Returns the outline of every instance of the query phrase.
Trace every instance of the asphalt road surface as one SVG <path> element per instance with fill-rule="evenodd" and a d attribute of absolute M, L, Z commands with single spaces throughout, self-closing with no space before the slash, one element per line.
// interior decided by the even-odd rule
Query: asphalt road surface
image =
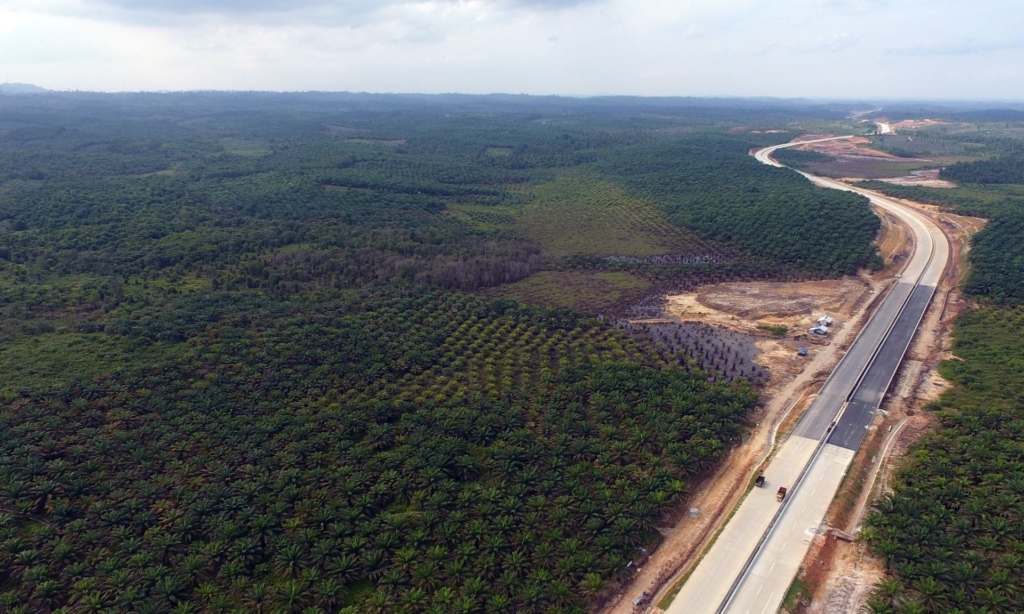
<path fill-rule="evenodd" d="M 668 614 L 763 614 L 776 612 L 800 566 L 855 453 L 866 433 L 942 276 L 950 252 L 943 232 L 922 214 L 889 198 L 836 181 L 803 173 L 812 182 L 823 187 L 862 193 L 875 205 L 900 217 L 914 232 L 915 251 L 901 273 L 900 280 L 889 291 L 790 436 L 765 471 L 766 485 L 749 493 L 703 559 L 699 563 L 668 610 Z M 763 149 L 754 156 L 768 165 L 781 166 L 769 156 L 775 149 L 801 144 L 792 143 Z M 780 505 L 774 496 L 779 486 L 788 487 L 787 499 Z M 825 141 L 851 137 L 831 137 L 802 143 Z"/>

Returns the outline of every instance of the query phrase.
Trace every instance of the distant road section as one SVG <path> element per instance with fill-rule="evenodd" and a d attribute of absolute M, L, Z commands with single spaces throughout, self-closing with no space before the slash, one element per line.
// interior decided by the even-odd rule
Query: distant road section
<path fill-rule="evenodd" d="M 863 440 L 943 274 L 949 255 L 949 243 L 939 228 L 919 211 L 878 194 L 827 178 L 801 173 L 818 186 L 859 193 L 906 223 L 914 233 L 915 247 L 912 257 L 901 272 L 899 282 L 892 287 L 768 467 L 765 487 L 752 489 L 668 609 L 668 614 L 763 614 L 777 611 L 822 521 L 859 445 Z M 781 168 L 770 154 L 780 148 L 853 137 L 841 136 L 790 143 L 762 149 L 754 155 L 760 162 Z M 778 504 L 775 493 L 780 485 L 789 489 L 784 502 Z"/>

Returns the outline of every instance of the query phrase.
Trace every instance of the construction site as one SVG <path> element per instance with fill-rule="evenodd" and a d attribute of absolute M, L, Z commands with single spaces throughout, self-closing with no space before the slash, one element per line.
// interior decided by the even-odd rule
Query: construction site
<path fill-rule="evenodd" d="M 900 269 L 913 249 L 912 233 L 895 216 L 879 211 L 883 223 L 877 242 L 886 268 L 836 280 L 800 282 L 738 282 L 699 287 L 694 292 L 667 296 L 664 321 L 712 326 L 748 337 L 757 350 L 752 360 L 766 372 L 761 405 L 747 438 L 730 453 L 717 472 L 694 486 L 686 507 L 659 528 L 665 540 L 637 569 L 633 582 L 602 611 L 611 614 L 663 611 L 714 541 L 780 443 L 785 440 L 886 292 L 898 281 Z M 952 259 L 877 417 L 854 460 L 782 608 L 787 611 L 836 614 L 857 611 L 881 576 L 882 566 L 854 539 L 872 500 L 887 489 L 887 477 L 909 445 L 928 430 L 931 417 L 919 409 L 942 392 L 946 385 L 936 372 L 939 361 L 948 357 L 952 322 L 965 305 L 956 287 L 960 280 L 969 236 L 981 228 L 983 220 L 937 212 L 935 207 L 906 202 L 935 221 L 951 242 Z"/>

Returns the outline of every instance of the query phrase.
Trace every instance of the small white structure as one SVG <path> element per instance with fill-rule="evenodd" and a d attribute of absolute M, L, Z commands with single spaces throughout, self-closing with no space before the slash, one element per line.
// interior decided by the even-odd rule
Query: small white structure
<path fill-rule="evenodd" d="M 826 327 L 832 325 L 834 321 L 830 316 L 824 315 L 818 319 L 819 326 L 824 326 Z"/>
<path fill-rule="evenodd" d="M 828 334 L 828 330 L 827 326 L 821 325 L 809 329 L 809 333 L 820 336 L 824 336 Z"/>

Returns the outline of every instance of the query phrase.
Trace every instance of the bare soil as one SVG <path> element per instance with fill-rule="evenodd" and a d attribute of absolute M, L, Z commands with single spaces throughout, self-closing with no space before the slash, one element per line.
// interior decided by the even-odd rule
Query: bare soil
<path fill-rule="evenodd" d="M 836 349 L 830 347 L 832 337 L 822 338 L 811 335 L 808 331 L 823 314 L 834 318 L 833 330 L 842 330 L 859 311 L 883 286 L 865 277 L 848 277 L 838 280 L 799 282 L 733 282 L 700 287 L 695 292 L 667 297 L 667 314 L 678 322 L 697 321 L 756 336 L 756 345 L 760 352 L 754 361 L 768 370 L 770 377 L 762 396 L 768 399 L 793 377 L 800 373 L 821 351 L 831 355 Z M 776 337 L 766 329 L 783 326 L 788 332 L 784 335 Z M 809 356 L 801 357 L 797 352 L 800 347 L 808 348 Z"/>
<path fill-rule="evenodd" d="M 939 178 L 940 169 L 923 169 L 911 171 L 909 175 L 900 177 L 882 178 L 878 180 L 891 184 L 903 186 L 911 186 L 941 188 L 955 188 L 958 186 L 954 182 L 943 180 Z"/>
<path fill-rule="evenodd" d="M 830 156 L 835 159 L 829 162 L 808 164 L 807 168 L 813 173 L 855 181 L 866 179 L 875 179 L 882 180 L 896 178 L 904 181 L 916 171 L 931 170 L 949 160 L 948 158 L 903 158 L 865 146 L 871 142 L 866 138 L 857 136 L 856 138 L 822 142 L 803 145 L 799 149 L 816 151 Z M 917 181 L 938 181 L 937 176 L 934 180 L 921 178 Z M 800 137 L 801 141 L 811 137 Z"/>
<path fill-rule="evenodd" d="M 757 326 L 786 326 L 789 330 L 788 336 L 806 336 L 806 328 L 816 325 L 818 316 L 827 314 L 835 318 L 837 326 L 850 317 L 871 291 L 871 284 L 860 277 L 848 277 L 838 280 L 799 282 L 738 282 L 717 284 L 698 288 L 696 292 L 668 297 L 667 313 L 682 321 L 696 320 L 755 335 L 764 335 L 765 331 Z"/>
<path fill-rule="evenodd" d="M 863 136 L 854 138 L 820 142 L 801 146 L 797 149 L 812 150 L 838 158 L 867 158 L 897 160 L 906 160 L 885 152 L 861 146 L 872 142 Z"/>
<path fill-rule="evenodd" d="M 660 528 L 665 540 L 638 571 L 631 584 L 612 598 L 603 612 L 610 614 L 631 614 L 636 610 L 631 601 L 645 592 L 658 596 L 651 602 L 657 604 L 663 591 L 691 569 L 742 497 L 753 472 L 769 453 L 770 434 L 788 431 L 828 375 L 863 324 L 869 307 L 891 278 L 891 273 L 871 277 L 867 275 L 836 280 L 793 283 L 771 282 L 726 283 L 698 288 L 696 292 L 668 297 L 667 321 L 696 321 L 758 336 L 757 345 L 761 351 L 756 360 L 770 371 L 770 379 L 762 393 L 763 406 L 754 417 L 756 424 L 745 442 L 733 449 L 715 473 L 692 486 L 692 495 L 670 526 Z M 812 338 L 806 331 L 825 312 L 835 318 L 834 333 L 825 339 Z M 776 339 L 757 326 L 786 326 L 791 332 L 784 337 Z M 685 510 L 692 507 L 699 508 L 698 518 L 690 518 Z M 796 351 L 802 345 L 809 349 L 808 357 L 800 357 Z M 786 419 L 781 425 L 777 424 L 784 415 Z"/>
<path fill-rule="evenodd" d="M 887 270 L 899 268 L 910 256 L 912 249 L 912 238 L 909 229 L 899 221 L 897 217 L 880 208 L 875 207 L 874 210 L 881 220 L 881 230 L 876 242 L 879 247 L 879 252 L 885 264 Z"/>
<path fill-rule="evenodd" d="M 940 125 L 944 125 L 949 123 L 931 119 L 925 119 L 923 120 L 904 120 L 891 125 L 891 126 L 894 131 L 901 130 L 909 130 Z"/>

